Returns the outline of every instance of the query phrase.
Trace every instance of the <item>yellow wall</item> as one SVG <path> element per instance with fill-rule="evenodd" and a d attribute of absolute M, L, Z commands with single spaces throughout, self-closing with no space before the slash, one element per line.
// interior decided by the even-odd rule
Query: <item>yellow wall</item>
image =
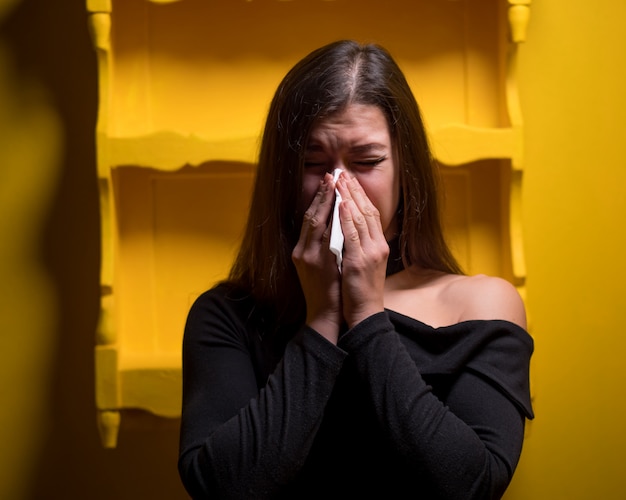
<path fill-rule="evenodd" d="M 527 43 L 522 49 L 520 73 L 523 110 L 527 127 L 525 149 L 528 168 L 524 186 L 524 205 L 528 276 L 528 302 L 536 345 L 534 372 L 537 419 L 532 425 L 511 497 L 522 499 L 624 499 L 624 451 L 626 447 L 626 405 L 624 398 L 626 337 L 624 333 L 626 266 L 626 55 L 623 24 L 626 19 L 626 3 L 620 0 L 569 1 L 537 0 L 533 3 Z"/>
<path fill-rule="evenodd" d="M 40 163 L 43 182 L 32 212 L 11 207 L 12 213 L 31 218 L 23 225 L 41 234 L 33 240 L 10 224 L 7 191 L 1 189 L 0 241 L 18 240 L 33 247 L 30 258 L 2 254 L 0 381 L 1 396 L 0 498 L 21 488 L 23 498 L 70 499 L 185 498 L 175 471 L 177 436 L 176 422 L 123 419 L 118 449 L 102 450 L 96 431 L 93 382 L 93 347 L 98 308 L 99 251 L 98 198 L 95 174 L 96 63 L 87 32 L 84 1 L 26 0 L 0 3 L 0 7 L 17 2 L 12 12 L 5 15 L 0 43 L 0 132 L 0 182 L 8 186 L 6 172 L 22 172 L 13 186 L 33 178 Z M 626 446 L 626 405 L 621 400 L 625 378 L 621 359 L 626 348 L 619 314 L 624 307 L 626 237 L 624 229 L 626 174 L 622 158 L 626 158 L 626 64 L 623 37 L 626 4 L 620 0 L 568 1 L 534 0 L 527 42 L 521 49 L 521 94 L 526 124 L 526 175 L 524 183 L 524 214 L 528 275 L 528 305 L 537 348 L 533 364 L 536 420 L 532 423 L 518 473 L 506 499 L 618 499 L 623 491 L 621 458 Z M 6 130 L 16 130 L 25 109 L 50 120 L 28 125 L 34 145 L 24 151 L 50 151 L 43 158 L 7 155 Z M 14 115 L 6 112 L 10 92 L 24 99 Z M 46 98 L 25 91 L 33 80 L 49 94 Z M 7 286 L 5 276 L 19 274 L 21 289 Z M 41 283 L 52 285 L 49 296 Z"/>

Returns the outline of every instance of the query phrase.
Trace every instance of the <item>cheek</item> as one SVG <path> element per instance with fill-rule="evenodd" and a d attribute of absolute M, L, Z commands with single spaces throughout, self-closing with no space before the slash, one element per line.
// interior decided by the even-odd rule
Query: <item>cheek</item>
<path fill-rule="evenodd" d="M 318 191 L 323 174 L 313 173 L 304 171 L 302 178 L 302 191 L 299 209 L 301 213 L 305 212 L 311 204 L 315 196 Z"/>

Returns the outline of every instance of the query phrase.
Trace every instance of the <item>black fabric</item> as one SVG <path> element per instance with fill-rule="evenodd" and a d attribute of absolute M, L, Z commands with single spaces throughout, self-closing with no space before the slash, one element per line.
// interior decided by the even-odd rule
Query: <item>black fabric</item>
<path fill-rule="evenodd" d="M 341 336 L 337 347 L 306 326 L 288 332 L 267 330 L 263 313 L 250 298 L 226 285 L 221 285 L 199 297 L 189 313 L 183 344 L 183 404 L 179 469 L 184 484 L 192 498 L 380 498 L 465 499 L 502 497 L 517 464 L 523 439 L 524 417 L 533 418 L 528 386 L 528 366 L 533 347 L 532 339 L 522 328 L 505 321 L 470 321 L 436 329 L 390 310 L 373 316 Z"/>

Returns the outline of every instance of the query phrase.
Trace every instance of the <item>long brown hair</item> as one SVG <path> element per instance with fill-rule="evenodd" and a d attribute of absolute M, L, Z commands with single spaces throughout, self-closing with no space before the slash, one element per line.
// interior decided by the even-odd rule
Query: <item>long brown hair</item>
<path fill-rule="evenodd" d="M 425 268 L 452 273 L 462 272 L 444 240 L 440 219 L 436 167 L 430 152 L 419 107 L 402 72 L 385 48 L 372 44 L 362 45 L 353 41 L 338 41 L 313 51 L 290 70 L 279 85 L 271 104 L 263 135 L 256 178 L 247 225 L 239 252 L 228 279 L 250 292 L 262 303 L 270 306 L 280 318 L 296 320 L 304 314 L 304 300 L 291 255 L 298 238 L 303 214 L 299 212 L 305 147 L 311 130 L 316 121 L 341 110 L 351 103 L 376 105 L 385 113 L 396 152 L 400 173 L 401 196 L 398 210 L 399 248 L 404 266 L 416 264 Z"/>

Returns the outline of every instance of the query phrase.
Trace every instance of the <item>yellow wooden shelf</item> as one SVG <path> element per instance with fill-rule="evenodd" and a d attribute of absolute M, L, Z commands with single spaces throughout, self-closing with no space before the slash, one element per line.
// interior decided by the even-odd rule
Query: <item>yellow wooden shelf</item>
<path fill-rule="evenodd" d="M 447 193 L 446 228 L 454 250 L 467 271 L 501 275 L 515 283 L 523 294 L 525 274 L 521 228 L 520 194 L 523 169 L 523 129 L 516 88 L 516 52 L 524 38 L 531 0 L 385 0 L 176 0 L 86 0 L 87 10 L 99 64 L 99 116 L 96 130 L 102 230 L 101 312 L 96 341 L 96 399 L 104 446 L 115 446 L 122 411 L 137 408 L 165 417 L 179 416 L 181 387 L 180 347 L 186 314 L 194 298 L 226 275 L 245 221 L 260 133 L 272 94 L 286 71 L 308 51 L 341 37 L 381 43 L 391 51 L 403 69 L 422 108 L 436 159 L 440 162 Z"/>

